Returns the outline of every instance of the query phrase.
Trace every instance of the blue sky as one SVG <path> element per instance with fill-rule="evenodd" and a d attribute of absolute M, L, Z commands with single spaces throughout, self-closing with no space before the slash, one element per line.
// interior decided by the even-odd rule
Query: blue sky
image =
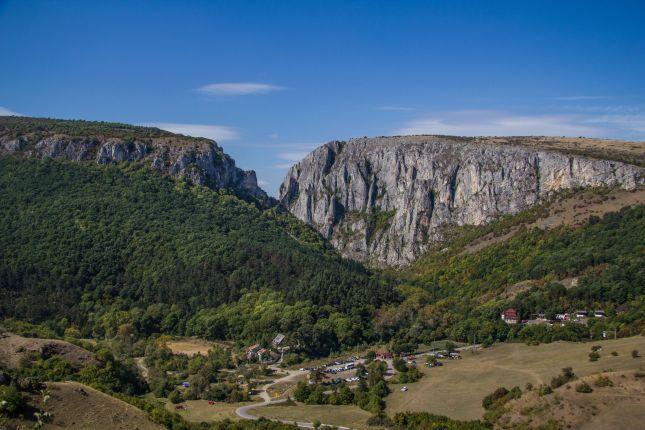
<path fill-rule="evenodd" d="M 645 139 L 645 2 L 641 1 L 305 1 L 62 1 L 0 0 L 0 114 L 118 121 L 137 124 L 156 124 L 169 130 L 215 138 L 242 168 L 256 170 L 264 188 L 275 195 L 288 166 L 318 145 L 330 140 L 362 136 L 429 133 L 467 135 L 564 135 Z"/>

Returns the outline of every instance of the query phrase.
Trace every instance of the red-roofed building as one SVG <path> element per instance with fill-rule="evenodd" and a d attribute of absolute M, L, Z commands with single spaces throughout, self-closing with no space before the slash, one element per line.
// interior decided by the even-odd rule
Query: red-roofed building
<path fill-rule="evenodd" d="M 502 320 L 508 324 L 517 324 L 519 321 L 517 310 L 513 309 L 514 308 L 511 308 L 504 310 L 501 315 Z"/>

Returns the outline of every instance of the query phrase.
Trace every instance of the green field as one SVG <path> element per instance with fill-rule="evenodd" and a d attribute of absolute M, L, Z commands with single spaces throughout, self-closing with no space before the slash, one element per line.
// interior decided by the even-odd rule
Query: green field
<path fill-rule="evenodd" d="M 425 374 L 424 378 L 413 384 L 408 384 L 408 392 L 400 392 L 401 385 L 391 384 L 392 392 L 386 399 L 388 415 L 405 411 L 423 411 L 448 416 L 455 419 L 467 420 L 481 418 L 484 412 L 481 406 L 482 398 L 500 386 L 512 387 L 517 386 L 523 389 L 526 383 L 538 384 L 547 383 L 564 367 L 571 366 L 577 375 L 583 376 L 609 369 L 617 371 L 624 370 L 640 369 L 645 367 L 645 358 L 631 358 L 631 351 L 635 349 L 645 353 L 645 337 L 635 337 L 589 343 L 578 343 L 558 342 L 533 346 L 515 343 L 497 344 L 491 348 L 477 353 L 465 352 L 462 360 L 444 360 L 444 367 L 430 369 L 425 366 L 419 366 Z M 588 356 L 591 346 L 598 344 L 603 346 L 600 361 L 590 362 Z M 616 357 L 611 355 L 612 350 L 620 354 Z"/>

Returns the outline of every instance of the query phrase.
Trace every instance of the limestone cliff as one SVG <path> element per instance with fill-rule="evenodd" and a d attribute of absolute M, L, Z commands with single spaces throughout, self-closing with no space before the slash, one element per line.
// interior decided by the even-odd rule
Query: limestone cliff
<path fill-rule="evenodd" d="M 534 205 L 555 192 L 583 187 L 618 187 L 634 189 L 643 185 L 643 168 L 618 161 L 594 158 L 584 154 L 578 145 L 562 144 L 560 151 L 554 139 L 547 139 L 550 145 L 539 145 L 534 138 L 457 138 L 437 136 L 412 136 L 406 137 L 361 138 L 346 142 L 334 141 L 319 147 L 290 169 L 280 189 L 280 201 L 297 217 L 315 227 L 345 256 L 378 265 L 403 265 L 412 261 L 426 250 L 429 245 L 442 239 L 441 227 L 447 225 L 478 225 L 489 222 L 500 215 L 517 213 Z"/>
<path fill-rule="evenodd" d="M 162 173 L 184 178 L 192 183 L 208 186 L 215 189 L 228 188 L 256 198 L 264 202 L 270 202 L 267 194 L 258 186 L 255 172 L 242 170 L 235 166 L 235 162 L 216 142 L 203 138 L 196 138 L 178 135 L 152 128 L 80 121 L 70 121 L 5 117 L 0 119 L 0 156 L 11 154 L 30 157 L 63 159 L 82 162 L 94 162 L 100 164 L 110 164 L 126 162 L 139 162 L 147 164 L 153 169 Z"/>

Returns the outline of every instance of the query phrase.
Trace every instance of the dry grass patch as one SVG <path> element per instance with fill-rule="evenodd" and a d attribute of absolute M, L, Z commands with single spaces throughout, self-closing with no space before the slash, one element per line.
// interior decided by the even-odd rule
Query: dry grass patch
<path fill-rule="evenodd" d="M 206 400 L 190 400 L 176 405 L 170 402 L 166 402 L 165 406 L 168 411 L 175 412 L 182 416 L 186 421 L 197 423 L 203 422 L 220 421 L 226 419 L 237 420 L 241 419 L 236 415 L 235 411 L 237 408 L 253 403 L 251 402 L 229 403 L 217 402 L 210 406 Z M 185 409 L 176 409 L 177 405 L 185 407 Z"/>
<path fill-rule="evenodd" d="M 528 382 L 536 386 L 542 383 L 547 383 L 565 367 L 572 367 L 577 376 L 584 376 L 610 369 L 618 371 L 638 370 L 645 365 L 645 358 L 632 359 L 631 350 L 645 350 L 645 338 L 641 336 L 628 338 L 593 342 L 603 346 L 600 360 L 591 363 L 588 358 L 591 343 L 557 342 L 535 346 L 528 346 L 524 344 L 508 343 L 496 345 L 492 348 L 475 354 L 468 352 L 463 354 L 463 360 L 444 360 L 444 366 L 430 369 L 425 366 L 418 366 L 425 375 L 419 382 L 407 384 L 408 392 L 400 392 L 401 385 L 392 385 L 392 393 L 386 399 L 388 415 L 406 411 L 423 411 L 463 420 L 481 419 L 484 411 L 481 405 L 482 399 L 500 386 L 510 387 L 517 386 L 523 389 Z M 617 351 L 620 355 L 612 356 L 609 351 Z"/>
<path fill-rule="evenodd" d="M 641 378 L 637 378 L 634 371 L 605 373 L 601 376 L 612 385 L 598 386 L 599 375 L 589 376 L 560 387 L 552 394 L 541 397 L 535 392 L 526 393 L 519 399 L 511 401 L 504 407 L 508 410 L 498 420 L 498 427 L 515 426 L 526 428 L 539 428 L 553 421 L 563 428 L 590 429 L 631 428 L 640 428 L 645 418 L 645 381 Z M 572 388 L 584 382 L 593 387 L 593 391 L 589 393 L 581 393 Z"/>
<path fill-rule="evenodd" d="M 186 339 L 174 340 L 166 342 L 166 346 L 171 350 L 173 354 L 184 354 L 188 356 L 192 356 L 197 354 L 206 355 L 216 345 L 226 349 L 230 347 L 230 346 L 224 343 L 212 342 L 197 338 L 184 338 Z"/>
<path fill-rule="evenodd" d="M 66 429 L 123 430 L 137 429 L 142 430 L 159 430 L 165 428 L 151 421 L 144 412 L 129 404 L 82 384 L 74 382 L 53 382 L 46 385 L 51 394 L 51 398 L 47 402 L 46 410 L 52 413 L 53 419 L 42 428 L 46 430 Z M 16 428 L 34 428 L 34 421 L 23 421 L 11 420 L 10 424 Z M 40 407 L 40 396 L 30 395 L 30 404 Z"/>
<path fill-rule="evenodd" d="M 2 333 L 0 336 L 0 365 L 11 368 L 15 368 L 19 367 L 21 361 L 25 358 L 57 355 L 74 365 L 81 367 L 97 363 L 93 353 L 85 349 L 62 340 L 52 339 L 28 338 L 9 333 Z"/>
<path fill-rule="evenodd" d="M 310 405 L 298 404 L 294 406 L 273 405 L 269 407 L 263 407 L 252 409 L 249 413 L 271 419 L 275 419 L 304 422 L 313 422 L 318 419 L 321 423 L 360 429 L 364 429 L 368 428 L 367 421 L 370 417 L 370 413 L 355 406 L 315 405 Z"/>

